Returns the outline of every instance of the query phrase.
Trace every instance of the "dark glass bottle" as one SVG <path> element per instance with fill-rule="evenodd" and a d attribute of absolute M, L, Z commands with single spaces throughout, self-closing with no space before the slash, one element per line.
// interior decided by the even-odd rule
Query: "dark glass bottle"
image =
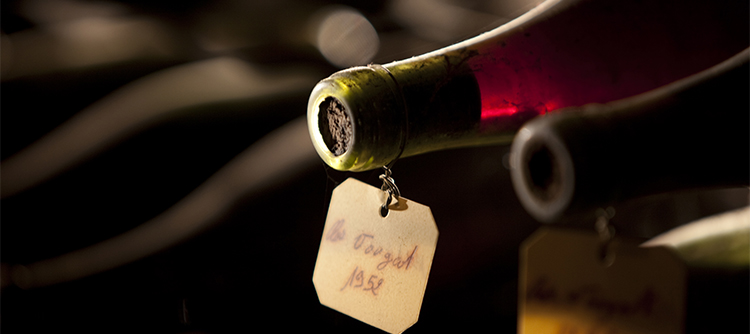
<path fill-rule="evenodd" d="M 627 200 L 654 194 L 695 189 L 741 187 L 750 186 L 750 143 L 749 139 L 750 109 L 750 48 L 729 59 L 700 73 L 643 94 L 607 103 L 567 108 L 558 113 L 532 120 L 521 128 L 511 146 L 511 176 L 518 198 L 528 213 L 539 221 L 552 222 L 565 217 L 573 217 L 583 221 L 592 221 L 596 217 L 580 218 L 585 214 L 593 215 L 597 207 L 603 207 Z"/>

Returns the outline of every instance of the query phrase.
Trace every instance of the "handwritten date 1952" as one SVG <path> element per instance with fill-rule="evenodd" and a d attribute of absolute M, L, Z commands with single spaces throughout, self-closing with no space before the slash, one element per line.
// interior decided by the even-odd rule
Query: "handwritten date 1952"
<path fill-rule="evenodd" d="M 379 278 L 375 275 L 370 275 L 367 281 L 365 281 L 365 274 L 363 270 L 360 270 L 357 265 L 352 273 L 344 285 L 340 290 L 341 292 L 348 287 L 357 289 L 361 289 L 360 288 L 364 291 L 370 291 L 374 295 L 378 295 L 378 291 L 385 279 Z"/>

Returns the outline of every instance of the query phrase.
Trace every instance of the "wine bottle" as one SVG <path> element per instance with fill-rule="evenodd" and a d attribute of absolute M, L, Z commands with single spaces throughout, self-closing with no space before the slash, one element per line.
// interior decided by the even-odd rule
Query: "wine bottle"
<path fill-rule="evenodd" d="M 549 222 L 593 212 L 596 208 L 642 196 L 675 191 L 713 187 L 745 187 L 750 185 L 750 146 L 748 125 L 750 121 L 750 83 L 747 78 L 750 71 L 750 48 L 733 57 L 697 74 L 643 94 L 605 104 L 594 104 L 563 109 L 558 113 L 532 120 L 521 128 L 511 146 L 511 176 L 514 188 L 521 203 L 530 215 L 540 221 Z"/>
<path fill-rule="evenodd" d="M 669 230 L 645 242 L 641 247 L 670 247 L 688 269 L 688 276 L 685 333 L 712 333 L 749 332 L 746 314 L 750 314 L 750 306 L 747 297 L 750 293 L 750 229 L 750 207 L 744 207 L 703 218 Z"/>
<path fill-rule="evenodd" d="M 309 98 L 307 114 L 310 133 L 318 153 L 327 164 L 337 170 L 360 171 L 381 167 L 399 158 L 442 149 L 476 145 L 509 143 L 520 126 L 530 119 L 560 108 L 595 103 L 604 103 L 645 92 L 698 72 L 724 60 L 746 48 L 750 39 L 747 27 L 748 2 L 738 1 L 687 1 L 667 0 L 649 1 L 613 0 L 605 1 L 547 0 L 520 17 L 487 33 L 423 55 L 382 65 L 356 67 L 337 72 L 317 84 Z"/>

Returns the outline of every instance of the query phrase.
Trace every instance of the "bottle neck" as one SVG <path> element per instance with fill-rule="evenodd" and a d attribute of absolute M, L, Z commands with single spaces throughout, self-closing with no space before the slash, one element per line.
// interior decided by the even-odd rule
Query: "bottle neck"
<path fill-rule="evenodd" d="M 362 171 L 384 166 L 399 158 L 452 147 L 460 147 L 511 141 L 516 129 L 536 114 L 523 118 L 516 117 L 515 123 L 506 122 L 505 136 L 500 135 L 500 129 L 481 129 L 481 99 L 479 87 L 472 70 L 467 61 L 471 56 L 466 48 L 457 51 L 409 62 L 402 62 L 353 68 L 338 72 L 320 82 L 314 89 L 308 104 L 309 129 L 316 149 L 323 160 L 337 170 Z"/>
<path fill-rule="evenodd" d="M 314 147 L 325 163 L 338 170 L 363 171 L 384 166 L 398 158 L 407 142 L 407 113 L 400 87 L 387 70 L 378 64 L 365 67 L 356 67 L 338 72 L 321 81 L 315 86 L 308 102 L 308 125 Z"/>

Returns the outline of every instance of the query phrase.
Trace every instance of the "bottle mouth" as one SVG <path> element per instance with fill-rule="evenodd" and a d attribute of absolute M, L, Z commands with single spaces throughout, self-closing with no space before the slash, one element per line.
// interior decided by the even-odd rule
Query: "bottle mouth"
<path fill-rule="evenodd" d="M 322 101 L 319 105 L 318 118 L 318 125 L 320 133 L 325 144 L 329 151 L 335 156 L 340 156 L 346 153 L 350 148 L 353 141 L 353 125 L 350 117 L 343 103 L 335 97 L 329 96 Z"/>
<path fill-rule="evenodd" d="M 560 165 L 557 161 L 557 156 L 552 152 L 551 148 L 544 143 L 537 143 L 537 146 L 533 147 L 528 151 L 525 161 L 521 161 L 521 166 L 528 170 L 525 174 L 527 186 L 537 199 L 544 202 L 552 202 L 561 196 L 562 174 Z"/>
<path fill-rule="evenodd" d="M 537 119 L 528 123 L 517 133 L 511 146 L 511 175 L 512 183 L 519 200 L 529 214 L 539 221 L 549 223 L 558 219 L 567 210 L 573 199 L 573 193 L 575 182 L 573 162 L 564 142 L 557 134 L 543 127 L 543 123 L 551 117 L 547 116 L 542 119 Z"/>
<path fill-rule="evenodd" d="M 310 133 L 314 148 L 324 162 L 334 169 L 344 171 L 366 171 L 384 166 L 395 159 L 399 154 L 404 135 L 403 129 L 405 116 L 403 99 L 387 71 L 377 66 L 351 68 L 337 72 L 322 80 L 314 87 L 309 99 L 307 109 L 308 129 Z"/>

